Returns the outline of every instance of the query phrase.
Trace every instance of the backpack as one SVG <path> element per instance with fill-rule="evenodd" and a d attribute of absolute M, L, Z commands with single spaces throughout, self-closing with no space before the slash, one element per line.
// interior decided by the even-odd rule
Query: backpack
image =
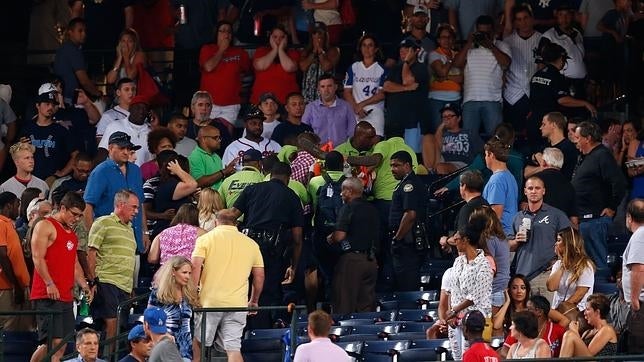
<path fill-rule="evenodd" d="M 333 231 L 337 218 L 338 213 L 343 204 L 341 196 L 341 187 L 342 183 L 346 178 L 343 174 L 337 181 L 333 181 L 329 175 L 324 171 L 321 176 L 325 179 L 325 184 L 317 190 L 317 205 L 314 219 L 316 230 L 322 231 L 324 236 Z"/>

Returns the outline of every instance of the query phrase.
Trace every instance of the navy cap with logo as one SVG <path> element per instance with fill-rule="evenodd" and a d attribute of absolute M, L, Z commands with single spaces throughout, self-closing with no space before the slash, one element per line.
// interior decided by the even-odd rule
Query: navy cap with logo
<path fill-rule="evenodd" d="M 260 151 L 251 148 L 251 149 L 246 150 L 243 155 L 242 160 L 244 162 L 261 161 L 262 159 L 262 154 Z"/>
<path fill-rule="evenodd" d="M 120 147 L 127 148 L 131 150 L 137 150 L 141 148 L 141 145 L 136 145 L 131 142 L 131 137 L 127 133 L 120 131 L 116 131 L 109 136 L 108 144 L 114 144 Z"/>
<path fill-rule="evenodd" d="M 37 97 L 36 103 L 46 103 L 44 102 L 50 103 L 54 103 L 54 104 L 58 103 L 57 96 L 58 93 L 56 91 L 53 91 L 49 92 L 43 93 L 37 96 Z"/>
<path fill-rule="evenodd" d="M 266 118 L 261 110 L 256 106 L 251 106 L 251 107 L 244 118 L 245 121 L 252 119 L 258 119 L 264 121 Z"/>

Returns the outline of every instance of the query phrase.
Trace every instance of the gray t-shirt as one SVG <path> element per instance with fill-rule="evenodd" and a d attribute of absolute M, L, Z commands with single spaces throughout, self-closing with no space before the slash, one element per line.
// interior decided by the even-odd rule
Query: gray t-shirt
<path fill-rule="evenodd" d="M 449 9 L 457 10 L 458 16 L 458 21 L 460 36 L 463 39 L 467 39 L 468 36 L 474 29 L 476 18 L 481 15 L 486 15 L 490 16 L 494 19 L 497 19 L 497 14 L 503 9 L 504 1 L 502 0 L 445 0 L 444 4 Z"/>
<path fill-rule="evenodd" d="M 149 357 L 148 362 L 183 362 L 182 358 L 174 341 L 168 337 L 163 337 L 153 348 Z"/>
<path fill-rule="evenodd" d="M 630 303 L 631 299 L 631 282 L 632 274 L 631 269 L 633 264 L 644 264 L 644 226 L 640 226 L 632 235 L 626 248 L 623 255 L 622 278 L 622 284 L 624 292 L 624 297 L 626 301 Z M 639 301 L 644 300 L 644 287 L 640 292 Z"/>

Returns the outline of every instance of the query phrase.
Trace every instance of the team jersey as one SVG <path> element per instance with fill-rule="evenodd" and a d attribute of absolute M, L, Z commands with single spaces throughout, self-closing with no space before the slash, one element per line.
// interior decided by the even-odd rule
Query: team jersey
<path fill-rule="evenodd" d="M 352 64 L 347 70 L 344 81 L 344 89 L 352 89 L 352 94 L 357 104 L 375 95 L 382 87 L 386 78 L 386 69 L 379 63 L 374 63 L 367 68 L 361 60 Z M 384 110 L 384 100 L 376 104 L 370 105 L 364 108 L 368 110 L 376 107 Z"/>

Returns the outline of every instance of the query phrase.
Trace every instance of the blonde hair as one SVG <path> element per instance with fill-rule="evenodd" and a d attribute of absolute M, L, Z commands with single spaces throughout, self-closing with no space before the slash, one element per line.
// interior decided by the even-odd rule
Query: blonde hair
<path fill-rule="evenodd" d="M 561 260 L 563 269 L 570 272 L 570 282 L 576 282 L 580 277 L 584 270 L 590 265 L 593 270 L 595 270 L 595 266 L 591 259 L 588 256 L 585 251 L 583 238 L 579 232 L 570 227 L 565 229 L 558 234 L 562 239 L 562 253 Z"/>
<path fill-rule="evenodd" d="M 185 257 L 181 256 L 174 256 L 167 260 L 159 270 L 156 277 L 157 297 L 159 301 L 164 304 L 180 304 L 181 300 L 176 298 L 174 291 L 175 289 L 175 282 L 173 273 L 186 265 L 192 266 L 191 261 Z M 182 288 L 182 295 L 189 305 L 193 307 L 199 307 L 199 300 L 197 290 L 191 278 L 187 285 Z"/>
<path fill-rule="evenodd" d="M 199 211 L 199 220 L 208 220 L 214 217 L 214 215 L 217 211 L 222 210 L 224 206 L 220 196 L 218 192 L 210 188 L 205 188 L 200 191 L 199 196 L 197 207 Z"/>
<path fill-rule="evenodd" d="M 15 160 L 17 156 L 17 153 L 21 151 L 27 151 L 33 154 L 35 153 L 35 148 L 32 144 L 25 142 L 19 142 L 15 144 L 14 144 L 10 147 L 9 152 L 13 159 Z"/>

